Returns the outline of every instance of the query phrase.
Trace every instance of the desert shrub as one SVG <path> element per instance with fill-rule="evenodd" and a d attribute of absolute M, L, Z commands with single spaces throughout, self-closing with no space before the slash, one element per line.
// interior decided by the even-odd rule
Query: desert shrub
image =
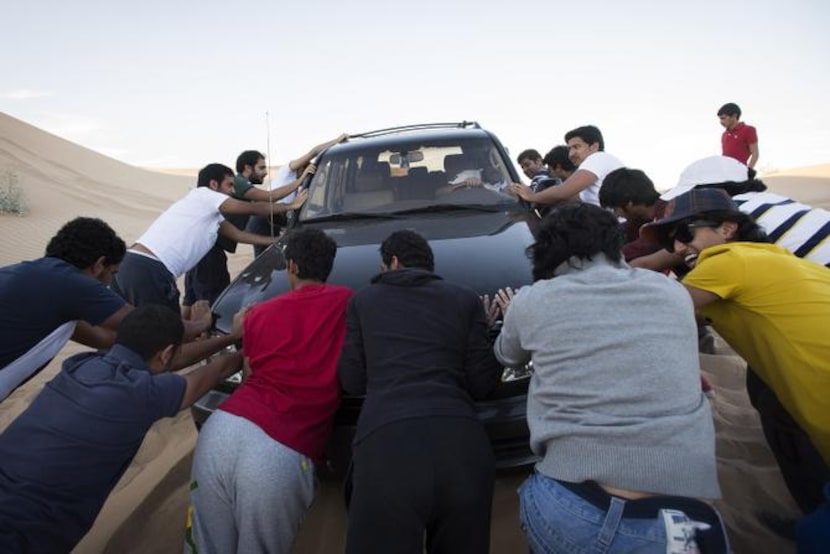
<path fill-rule="evenodd" d="M 0 177 L 0 213 L 8 213 L 23 216 L 28 212 L 24 193 L 19 184 L 19 179 L 17 173 L 12 170 L 6 169 Z"/>

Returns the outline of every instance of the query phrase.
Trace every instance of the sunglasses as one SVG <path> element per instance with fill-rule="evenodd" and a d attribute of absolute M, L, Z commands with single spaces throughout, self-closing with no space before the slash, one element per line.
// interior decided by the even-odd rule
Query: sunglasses
<path fill-rule="evenodd" d="M 721 223 L 710 220 L 702 220 L 694 220 L 677 224 L 674 228 L 670 229 L 666 236 L 666 244 L 664 245 L 669 252 L 674 252 L 674 242 L 676 241 L 687 244 L 694 240 L 694 230 L 700 228 L 711 228 L 718 227 Z"/>

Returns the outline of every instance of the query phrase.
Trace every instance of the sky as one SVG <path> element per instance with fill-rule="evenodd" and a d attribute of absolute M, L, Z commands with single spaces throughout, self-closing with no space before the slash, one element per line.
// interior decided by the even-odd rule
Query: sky
<path fill-rule="evenodd" d="M 153 168 L 197 168 L 216 161 L 232 166 L 239 151 L 252 148 L 266 152 L 272 164 L 282 164 L 342 132 L 356 133 L 405 124 L 468 120 L 494 132 L 514 157 L 526 147 L 544 152 L 563 142 L 566 131 L 585 124 L 596 124 L 604 133 L 606 149 L 629 166 L 644 170 L 661 190 L 673 186 L 683 168 L 696 159 L 720 153 L 721 128 L 715 112 L 727 101 L 741 105 L 743 121 L 758 128 L 762 172 L 830 163 L 830 3 L 825 0 L 694 1 L 636 0 L 553 1 L 425 0 L 418 2 L 310 0 L 301 1 L 124 0 L 0 0 L 0 111 L 52 133 L 132 165 Z"/>

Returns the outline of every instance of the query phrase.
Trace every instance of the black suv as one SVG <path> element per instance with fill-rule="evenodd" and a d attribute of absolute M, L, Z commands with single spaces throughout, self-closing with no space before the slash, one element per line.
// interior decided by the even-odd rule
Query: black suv
<path fill-rule="evenodd" d="M 491 295 L 504 286 L 516 288 L 531 283 L 530 265 L 524 251 L 533 241 L 532 229 L 539 216 L 528 206 L 502 191 L 511 182 L 520 180 L 505 150 L 496 137 L 472 122 L 397 127 L 351 136 L 348 141 L 333 146 L 318 156 L 316 173 L 308 184 L 309 198 L 303 207 L 289 218 L 288 228 L 311 227 L 322 229 L 339 244 L 329 283 L 344 285 L 357 290 L 367 285 L 380 268 L 379 244 L 394 230 L 411 229 L 426 237 L 434 252 L 436 273 L 451 282 L 467 285 L 481 295 Z M 513 467 L 533 462 L 525 416 L 529 368 L 505 368 L 502 382 L 490 399 L 477 403 L 478 413 L 489 434 L 499 467 Z M 228 333 L 233 314 L 244 306 L 266 300 L 288 290 L 280 239 L 244 270 L 215 302 L 216 332 Z M 345 470 L 350 454 L 350 444 L 363 398 L 344 397 L 335 420 L 335 432 L 329 444 L 330 467 L 337 475 Z M 192 407 L 195 420 L 199 426 L 239 383 L 236 376 L 205 395 Z M 501 322 L 496 322 L 492 337 L 496 336 Z"/>

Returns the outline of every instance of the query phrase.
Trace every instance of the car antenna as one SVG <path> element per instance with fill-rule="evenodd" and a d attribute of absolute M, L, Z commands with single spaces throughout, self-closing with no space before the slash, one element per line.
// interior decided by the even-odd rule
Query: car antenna
<path fill-rule="evenodd" d="M 275 241 L 273 224 L 274 212 L 274 208 L 272 195 L 273 193 L 272 181 L 273 177 L 269 177 L 268 189 L 270 213 L 270 219 L 268 227 L 270 231 L 270 237 L 273 244 Z M 266 110 L 265 114 L 266 132 L 266 145 L 267 167 L 270 167 L 271 162 L 270 143 L 270 120 L 269 111 Z M 269 176 L 272 174 L 269 170 Z"/>

